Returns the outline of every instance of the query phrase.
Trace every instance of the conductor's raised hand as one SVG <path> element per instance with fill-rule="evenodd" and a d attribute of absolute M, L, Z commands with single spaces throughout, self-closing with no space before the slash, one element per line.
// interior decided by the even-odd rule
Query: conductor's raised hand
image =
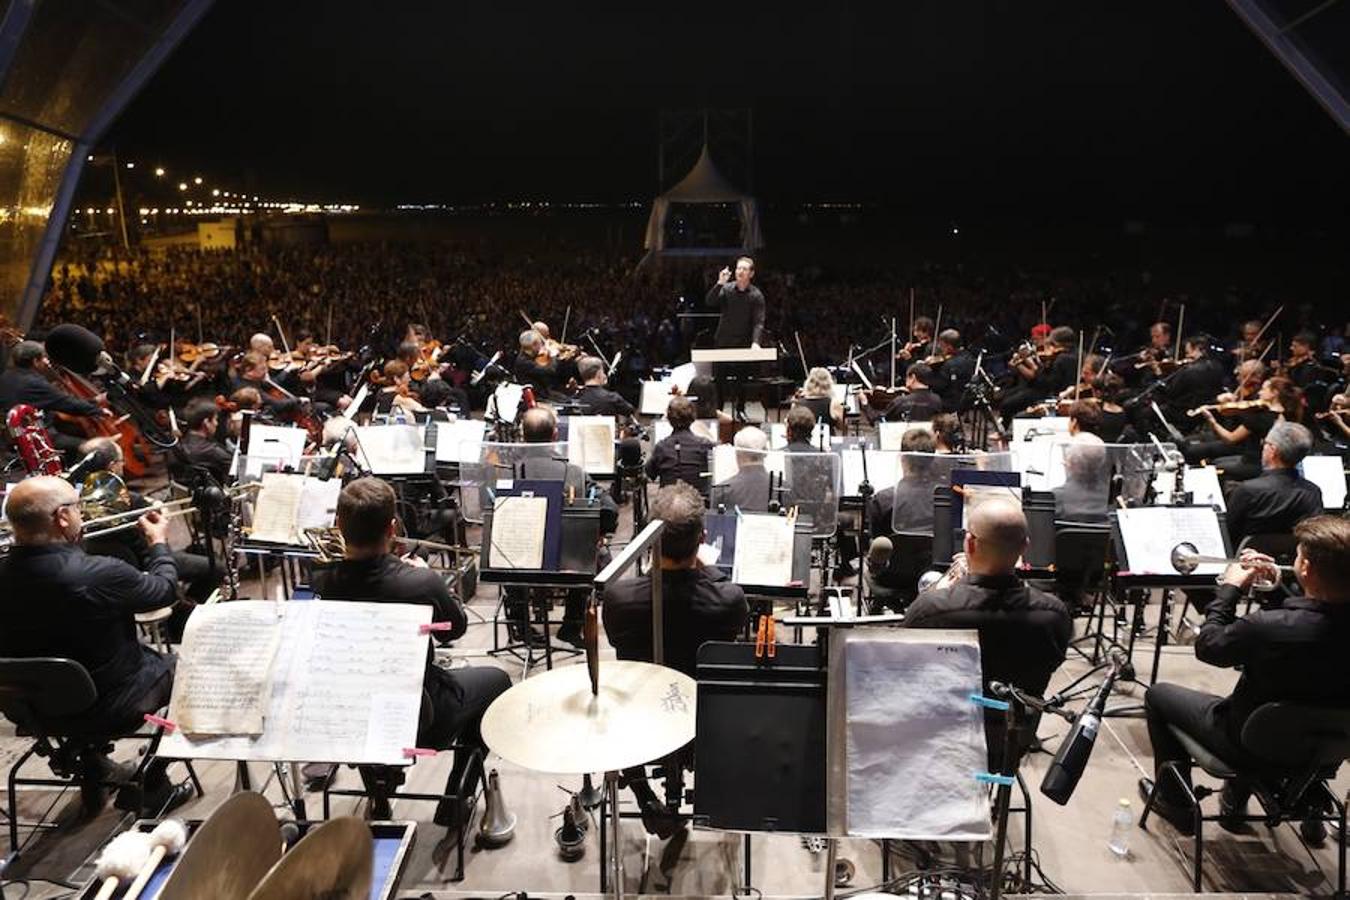
<path fill-rule="evenodd" d="M 732 270 L 728 267 L 723 267 L 718 276 L 718 285 L 724 285 L 729 283 L 732 277 Z"/>

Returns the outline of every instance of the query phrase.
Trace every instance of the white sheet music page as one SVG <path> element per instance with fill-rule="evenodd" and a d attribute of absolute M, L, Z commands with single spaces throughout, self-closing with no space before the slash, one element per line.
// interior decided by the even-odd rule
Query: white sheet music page
<path fill-rule="evenodd" d="M 199 738 L 177 730 L 162 740 L 159 754 L 171 758 L 193 758 L 407 765 L 404 749 L 415 748 L 428 638 L 417 629 L 431 621 L 433 609 L 425 605 L 314 600 L 287 604 L 261 735 Z M 275 604 L 263 601 L 239 601 L 221 606 L 260 605 L 275 619 Z"/>
<path fill-rule="evenodd" d="M 297 543 L 303 543 L 304 530 L 311 528 L 327 528 L 335 525 L 336 507 L 342 484 L 340 479 L 332 478 L 325 481 L 312 476 L 307 476 L 303 480 L 299 505 L 296 518 L 298 537 Z"/>
<path fill-rule="evenodd" d="M 640 383 L 640 397 L 639 410 L 640 414 L 660 417 L 665 415 L 670 400 L 672 396 L 671 389 L 675 383 L 671 378 L 660 380 L 645 380 Z"/>
<path fill-rule="evenodd" d="M 267 425 L 254 422 L 250 425 L 248 454 L 245 458 L 243 473 L 239 471 L 240 455 L 237 450 L 232 465 L 231 473 L 241 478 L 257 478 L 261 476 L 265 468 L 299 468 L 307 439 L 306 431 L 297 427 Z"/>
<path fill-rule="evenodd" d="M 249 536 L 252 541 L 294 545 L 298 543 L 297 532 L 297 521 L 305 477 L 297 474 L 267 473 L 261 478 L 261 487 L 257 492 L 253 507 L 252 521 Z"/>
<path fill-rule="evenodd" d="M 572 416 L 568 423 L 568 448 L 569 462 L 580 467 L 586 474 L 613 474 L 615 467 L 615 422 L 613 416 Z"/>
<path fill-rule="evenodd" d="M 474 464 L 479 461 L 484 433 L 484 424 L 481 420 L 461 419 L 456 421 L 437 423 L 435 458 L 438 463 Z"/>
<path fill-rule="evenodd" d="M 869 448 L 866 452 L 866 472 L 867 480 L 875 493 L 887 488 L 894 488 L 900 478 L 900 453 L 893 451 L 882 451 Z M 840 451 L 843 492 L 844 496 L 858 496 L 864 473 L 863 451 L 855 448 L 846 448 Z"/>
<path fill-rule="evenodd" d="M 191 735 L 261 735 L 271 689 L 272 672 L 283 625 L 276 613 L 275 604 L 262 601 L 243 601 L 196 606 L 188 621 L 178 655 L 168 718 L 180 729 Z"/>
<path fill-rule="evenodd" d="M 1341 509 L 1345 504 L 1347 489 L 1343 460 L 1338 456 L 1308 456 L 1299 464 L 1304 477 L 1318 486 L 1322 493 L 1323 509 Z"/>
<path fill-rule="evenodd" d="M 426 470 L 426 460 L 423 430 L 417 425 L 380 425 L 376 426 L 357 426 L 355 430 L 358 444 L 357 457 L 378 475 L 420 474 Z"/>
<path fill-rule="evenodd" d="M 1211 506 L 1199 507 L 1147 507 L 1124 509 L 1117 512 L 1121 536 L 1125 546 L 1129 569 L 1132 574 L 1178 575 L 1171 561 L 1171 552 L 1178 543 L 1186 542 L 1194 545 L 1201 555 L 1223 557 L 1228 555 L 1216 512 Z M 1204 563 L 1195 568 L 1194 575 L 1220 574 L 1224 567 L 1222 563 Z"/>
<path fill-rule="evenodd" d="M 740 584 L 777 587 L 787 585 L 792 576 L 793 527 L 787 517 L 775 515 L 743 514 L 737 520 L 735 555 L 733 563 L 733 581 Z"/>
<path fill-rule="evenodd" d="M 497 496 L 494 501 L 494 510 L 487 564 L 489 568 L 508 569 L 540 569 L 543 565 L 544 542 L 547 518 L 547 498 L 530 496 Z"/>
<path fill-rule="evenodd" d="M 1226 505 L 1222 492 L 1216 468 L 1209 466 L 1191 466 L 1187 465 L 1184 470 L 1183 483 L 1184 490 L 1191 493 L 1193 504 L 1214 506 L 1221 511 L 1226 511 Z M 1175 482 L 1175 473 L 1163 471 L 1158 473 L 1154 479 L 1154 488 L 1160 504 L 1170 503 L 1173 497 Z"/>
<path fill-rule="evenodd" d="M 900 451 L 904 434 L 911 430 L 923 430 L 932 432 L 932 422 L 883 422 L 878 423 L 878 429 L 880 449 L 890 451 Z"/>

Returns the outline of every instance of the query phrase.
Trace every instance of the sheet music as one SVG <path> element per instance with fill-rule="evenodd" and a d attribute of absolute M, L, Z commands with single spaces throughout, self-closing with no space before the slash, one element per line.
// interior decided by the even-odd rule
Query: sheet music
<path fill-rule="evenodd" d="M 373 426 L 356 426 L 355 433 L 358 445 L 357 456 L 375 475 L 420 474 L 426 472 L 426 459 L 424 439 L 422 428 L 416 425 L 377 425 Z"/>
<path fill-rule="evenodd" d="M 878 428 L 880 449 L 891 451 L 900 451 L 903 435 L 910 430 L 917 429 L 932 432 L 932 422 L 883 422 L 878 423 Z"/>
<path fill-rule="evenodd" d="M 361 410 L 369 395 L 369 380 L 364 380 L 349 404 L 348 409 L 353 417 Z"/>
<path fill-rule="evenodd" d="M 233 602 L 199 605 L 189 618 L 179 651 L 168 716 L 181 730 L 194 735 L 257 735 L 263 732 L 266 706 L 271 690 L 271 676 L 282 629 L 274 604 Z"/>
<path fill-rule="evenodd" d="M 1314 483 L 1321 489 L 1323 508 L 1328 510 L 1344 508 L 1347 491 L 1343 460 L 1338 456 L 1317 456 L 1305 457 L 1300 466 L 1304 478 Z"/>
<path fill-rule="evenodd" d="M 777 587 L 786 585 L 792 579 L 793 529 L 791 521 L 783 516 L 767 514 L 743 514 L 737 520 L 735 557 L 733 564 L 733 581 L 739 584 Z"/>
<path fill-rule="evenodd" d="M 689 391 L 689 387 L 692 381 L 696 376 L 698 372 L 696 365 L 692 362 L 679 365 L 675 367 L 671 370 L 670 380 L 679 388 L 680 392 L 687 395 Z"/>
<path fill-rule="evenodd" d="M 305 479 L 302 475 L 271 472 L 263 475 L 253 505 L 251 528 L 249 536 L 252 541 L 294 545 L 300 543 L 297 534 L 297 520 Z"/>
<path fill-rule="evenodd" d="M 484 421 L 465 418 L 452 422 L 437 423 L 435 458 L 437 463 L 473 464 L 479 462 L 485 430 Z"/>
<path fill-rule="evenodd" d="M 1117 510 L 1120 533 L 1125 547 L 1129 570 L 1133 574 L 1178 575 L 1171 562 L 1171 552 L 1178 543 L 1185 542 L 1193 544 L 1201 555 L 1223 557 L 1228 555 L 1215 509 L 1207 507 L 1147 507 Z M 1221 573 L 1224 567 L 1221 563 L 1203 563 L 1192 574 L 1203 575 Z"/>
<path fill-rule="evenodd" d="M 514 383 L 502 382 L 494 389 L 493 396 L 494 411 L 498 420 L 513 421 L 519 409 L 523 394 L 524 386 Z"/>
<path fill-rule="evenodd" d="M 158 753 L 166 757 L 407 765 L 403 749 L 415 747 L 428 637 L 418 633 L 418 626 L 431 622 L 432 608 L 424 605 L 314 600 L 286 605 L 262 734 L 255 737 L 234 736 L 197 739 L 178 730 L 164 737 Z M 265 601 L 238 601 L 221 606 L 259 606 L 275 618 L 275 604 Z"/>
<path fill-rule="evenodd" d="M 613 474 L 615 467 L 615 422 L 613 416 L 571 416 L 568 425 L 568 458 L 570 463 L 579 467 L 587 474 Z"/>
<path fill-rule="evenodd" d="M 305 530 L 311 528 L 327 528 L 335 525 L 337 504 L 342 486 L 341 479 L 333 478 L 326 481 L 311 476 L 303 478 L 296 517 L 296 544 L 303 544 Z"/>
<path fill-rule="evenodd" d="M 670 378 L 660 380 L 645 380 L 640 382 L 640 393 L 639 414 L 659 417 L 665 415 L 670 400 L 672 396 L 671 389 L 674 383 Z"/>
<path fill-rule="evenodd" d="M 866 453 L 867 480 L 875 493 L 887 488 L 893 488 L 901 478 L 900 453 L 893 451 L 884 451 L 868 449 Z M 844 496 L 855 497 L 859 495 L 859 487 L 863 479 L 863 453 L 855 448 L 846 448 L 840 451 L 841 459 L 841 472 Z"/>
<path fill-rule="evenodd" d="M 1183 480 L 1184 490 L 1192 494 L 1192 502 L 1197 505 L 1209 505 L 1217 507 L 1221 511 L 1226 511 L 1226 505 L 1220 485 L 1217 468 L 1207 466 L 1192 466 L 1186 465 Z M 1172 502 L 1175 482 L 1175 472 L 1160 471 L 1154 478 L 1154 488 L 1159 504 L 1165 504 Z"/>
<path fill-rule="evenodd" d="M 845 630 L 832 633 L 829 714 L 832 743 L 829 764 L 829 830 L 832 835 L 920 840 L 983 841 L 991 836 L 990 793 L 975 775 L 988 770 L 982 708 L 968 699 L 983 692 L 979 643 L 975 631 L 939 630 Z"/>
<path fill-rule="evenodd" d="M 255 479 L 261 476 L 265 468 L 299 468 L 307 440 L 307 431 L 296 427 L 267 425 L 253 422 L 249 430 L 249 447 L 242 474 L 240 470 L 240 453 L 236 450 L 230 473 L 241 479 Z"/>
<path fill-rule="evenodd" d="M 499 496 L 495 498 L 488 567 L 503 569 L 540 569 L 543 565 L 544 544 L 548 507 L 547 497 L 529 496 Z"/>

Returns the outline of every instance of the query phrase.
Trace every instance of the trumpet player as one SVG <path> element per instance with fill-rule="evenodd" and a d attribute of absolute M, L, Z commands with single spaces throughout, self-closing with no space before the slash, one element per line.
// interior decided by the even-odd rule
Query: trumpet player
<path fill-rule="evenodd" d="M 19 482 L 8 495 L 7 511 L 16 543 L 0 564 L 0 656 L 15 658 L 56 657 L 72 659 L 87 669 L 99 696 L 90 708 L 72 716 L 80 733 L 119 735 L 136 731 L 145 713 L 154 713 L 169 702 L 173 677 L 173 661 L 140 643 L 134 615 L 171 606 L 177 599 L 177 567 L 167 542 L 167 522 L 157 511 L 147 511 L 137 522 L 149 550 L 145 572 L 121 560 L 87 554 L 79 545 L 84 527 L 77 490 L 61 477 L 38 476 Z M 189 786 L 174 787 L 165 774 L 166 761 L 156 759 L 146 769 L 140 805 L 132 791 L 118 797 L 118 807 L 151 814 L 186 801 L 191 791 Z M 103 751 L 90 751 L 74 762 L 80 778 L 82 802 L 87 812 L 95 812 L 104 802 L 101 783 L 125 781 L 131 773 L 114 764 Z"/>
<path fill-rule="evenodd" d="M 1192 807 L 1184 789 L 1163 768 L 1170 762 L 1180 767 L 1180 777 L 1189 783 L 1190 755 L 1170 728 L 1176 727 L 1221 758 L 1240 766 L 1251 759 L 1240 740 L 1246 719 L 1262 704 L 1280 702 L 1344 707 L 1350 700 L 1350 679 L 1344 650 L 1350 637 L 1350 521 L 1319 514 L 1294 527 L 1297 549 L 1293 569 L 1304 595 L 1290 597 L 1278 608 L 1258 609 L 1239 619 L 1235 609 L 1244 592 L 1275 563 L 1270 557 L 1249 550 L 1225 569 L 1194 646 L 1198 660 L 1222 668 L 1239 668 L 1243 671 L 1230 695 L 1222 697 L 1174 684 L 1156 683 L 1145 694 L 1146 718 L 1159 788 L 1153 809 L 1187 836 L 1193 829 Z M 1244 813 L 1249 793 L 1240 784 L 1228 781 L 1220 797 L 1220 814 L 1236 817 Z M 1326 837 L 1323 822 L 1308 818 L 1301 829 L 1305 841 L 1316 846 Z M 1145 796 L 1152 791 L 1153 781 L 1141 778 L 1139 788 Z M 1236 819 L 1222 825 L 1234 828 L 1241 821 Z"/>

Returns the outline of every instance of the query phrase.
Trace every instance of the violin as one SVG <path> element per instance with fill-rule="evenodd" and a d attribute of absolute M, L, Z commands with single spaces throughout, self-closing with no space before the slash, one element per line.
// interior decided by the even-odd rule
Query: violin
<path fill-rule="evenodd" d="M 196 344 L 180 340 L 177 347 L 177 358 L 179 362 L 193 367 L 223 359 L 231 348 L 211 342 L 204 342 Z"/>
<path fill-rule="evenodd" d="M 1203 405 L 1187 411 L 1187 415 L 1192 417 L 1202 415 L 1206 412 L 1225 414 L 1254 409 L 1274 410 L 1269 401 L 1259 400 L 1241 400 Z"/>

